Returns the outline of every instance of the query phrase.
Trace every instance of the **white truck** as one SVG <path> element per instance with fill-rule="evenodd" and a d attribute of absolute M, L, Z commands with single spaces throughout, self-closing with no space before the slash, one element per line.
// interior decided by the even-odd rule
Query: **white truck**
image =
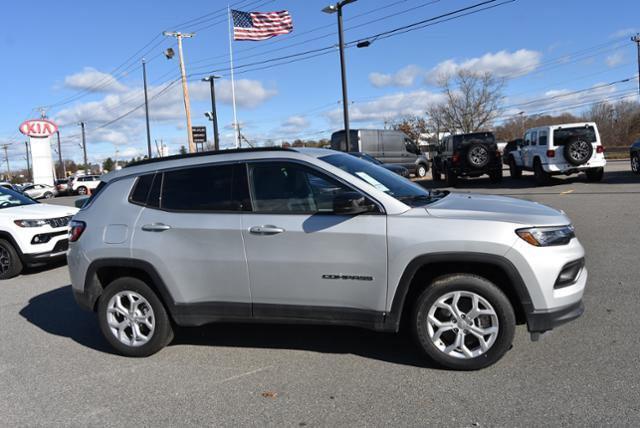
<path fill-rule="evenodd" d="M 536 182 L 540 185 L 550 184 L 551 175 L 568 175 L 585 172 L 589 181 L 598 181 L 602 180 L 606 163 L 604 152 L 596 124 L 592 122 L 586 122 L 536 127 L 526 131 L 523 139 L 518 145 L 517 149 L 508 152 L 506 162 L 509 166 L 510 174 L 513 178 L 520 178 L 523 170 L 534 171 Z"/>

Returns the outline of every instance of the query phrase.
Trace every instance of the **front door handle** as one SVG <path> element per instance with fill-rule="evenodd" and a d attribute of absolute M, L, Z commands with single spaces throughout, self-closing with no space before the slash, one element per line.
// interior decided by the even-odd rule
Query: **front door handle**
<path fill-rule="evenodd" d="M 153 223 L 151 224 L 147 224 L 142 226 L 142 230 L 144 231 L 153 232 L 160 232 L 165 231 L 171 229 L 171 226 L 161 223 Z"/>
<path fill-rule="evenodd" d="M 260 226 L 254 226 L 249 229 L 250 234 L 261 235 L 273 235 L 285 232 L 285 229 L 276 226 L 270 225 L 264 225 Z"/>

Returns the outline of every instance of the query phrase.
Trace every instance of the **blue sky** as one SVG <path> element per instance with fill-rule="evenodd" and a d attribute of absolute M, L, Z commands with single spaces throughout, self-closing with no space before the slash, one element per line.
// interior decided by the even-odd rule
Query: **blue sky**
<path fill-rule="evenodd" d="M 223 1 L 142 1 L 77 2 L 63 1 L 7 2 L 3 7 L 0 40 L 5 59 L 0 70 L 4 103 L 0 104 L 0 143 L 10 143 L 11 161 L 19 166 L 24 163 L 23 138 L 16 130 L 23 119 L 38 116 L 37 106 L 50 105 L 48 115 L 60 124 L 64 158 L 81 159 L 77 121 L 86 121 L 89 158 L 95 162 L 119 152 L 121 159 L 145 153 L 144 110 L 139 108 L 120 120 L 113 121 L 143 103 L 140 53 L 148 58 L 152 139 L 162 139 L 173 154 L 186 140 L 184 113 L 179 82 L 157 95 L 172 80 L 179 76 L 178 61 L 165 59 L 161 52 L 176 41 L 158 36 L 163 30 L 196 31 L 196 36 L 184 42 L 187 72 L 193 76 L 191 83 L 193 124 L 210 126 L 203 113 L 210 109 L 207 84 L 199 82 L 200 75 L 217 69 L 225 77 L 228 58 L 228 33 Z M 507 79 L 504 117 L 524 110 L 528 114 L 574 108 L 601 99 L 631 98 L 638 81 L 607 86 L 602 85 L 637 75 L 636 50 L 628 37 L 640 29 L 640 2 L 633 0 L 606 2 L 570 0 L 519 0 L 487 11 L 372 43 L 367 49 L 347 49 L 347 65 L 353 127 L 380 127 L 407 114 L 421 114 L 429 103 L 439 100 L 435 77 L 461 68 L 491 71 Z M 338 51 L 310 59 L 259 70 L 255 66 L 237 76 L 238 116 L 248 140 L 258 142 L 327 137 L 341 126 L 341 98 Z M 321 13 L 325 0 L 234 1 L 236 9 L 266 11 L 288 9 L 293 17 L 294 33 L 264 42 L 234 42 L 235 66 L 334 45 L 337 39 L 335 16 Z M 360 0 L 345 7 L 346 40 L 354 40 L 475 4 L 480 0 Z M 232 144 L 232 115 L 228 77 L 218 82 L 218 109 L 223 145 Z"/>

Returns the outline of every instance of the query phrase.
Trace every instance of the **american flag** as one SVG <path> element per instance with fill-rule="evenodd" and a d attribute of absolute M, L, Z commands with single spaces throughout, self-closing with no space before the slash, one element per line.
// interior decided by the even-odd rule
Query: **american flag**
<path fill-rule="evenodd" d="M 234 26 L 234 40 L 247 40 L 258 41 L 271 38 L 281 34 L 289 34 L 293 29 L 292 20 L 288 11 L 268 12 L 246 12 L 231 10 Z"/>

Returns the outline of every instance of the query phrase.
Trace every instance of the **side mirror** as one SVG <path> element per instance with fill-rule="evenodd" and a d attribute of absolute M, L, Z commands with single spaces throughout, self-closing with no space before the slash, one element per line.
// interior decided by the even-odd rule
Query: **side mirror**
<path fill-rule="evenodd" d="M 74 203 L 75 207 L 80 209 L 83 208 L 83 207 L 90 198 L 88 197 L 84 197 L 86 198 L 80 198 L 76 200 L 75 201 Z"/>
<path fill-rule="evenodd" d="M 376 205 L 374 204 L 364 196 L 357 192 L 340 192 L 334 196 L 333 203 L 333 210 L 335 214 L 348 215 L 356 215 L 368 212 L 375 212 L 377 209 Z"/>

